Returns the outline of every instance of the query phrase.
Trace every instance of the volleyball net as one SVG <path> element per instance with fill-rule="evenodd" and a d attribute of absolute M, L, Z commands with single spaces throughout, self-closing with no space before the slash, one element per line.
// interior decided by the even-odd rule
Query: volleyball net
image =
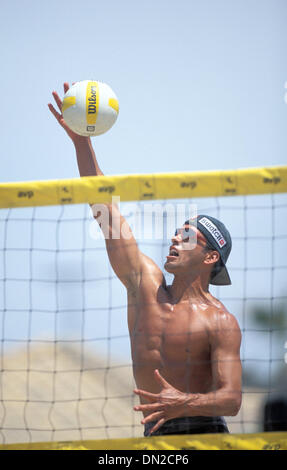
<path fill-rule="evenodd" d="M 122 438 L 130 449 L 138 439 L 142 442 L 143 428 L 140 415 L 132 409 L 138 400 L 133 391 L 134 387 L 127 322 L 127 302 L 125 288 L 116 277 L 109 262 L 102 234 L 88 204 L 105 204 L 119 197 L 121 211 L 135 234 L 140 249 L 162 268 L 175 227 L 183 224 L 191 210 L 217 217 L 225 223 L 231 233 L 233 246 L 228 265 L 233 285 L 224 287 L 211 286 L 210 290 L 238 320 L 242 332 L 243 398 L 241 409 L 237 416 L 225 418 L 232 435 L 251 436 L 275 440 L 271 432 L 287 430 L 287 386 L 286 378 L 287 360 L 287 258 L 286 253 L 287 231 L 287 166 L 226 171 L 86 177 L 68 180 L 6 183 L 0 185 L 0 321 L 1 343 L 0 430 L 2 445 L 43 443 L 51 448 L 61 442 L 93 442 L 92 448 L 97 448 L 97 442 L 111 443 L 119 449 Z M 209 439 L 216 441 L 217 437 L 196 436 L 203 447 Z M 173 280 L 167 272 L 167 284 Z M 281 437 L 287 447 L 286 436 Z M 169 445 L 174 441 L 167 437 Z"/>

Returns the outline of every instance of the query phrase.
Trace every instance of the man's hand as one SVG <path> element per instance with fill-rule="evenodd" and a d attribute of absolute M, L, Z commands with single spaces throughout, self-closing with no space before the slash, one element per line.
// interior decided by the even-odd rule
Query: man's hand
<path fill-rule="evenodd" d="M 167 421 L 174 418 L 185 416 L 187 415 L 187 403 L 190 396 L 178 390 L 169 384 L 160 374 L 158 370 L 154 370 L 154 374 L 156 379 L 162 387 L 160 393 L 154 394 L 143 390 L 135 389 L 134 393 L 148 400 L 151 404 L 144 404 L 133 407 L 135 411 L 149 412 L 151 413 L 140 422 L 143 424 L 153 421 L 157 421 L 154 427 L 151 429 L 150 434 L 156 431 Z"/>
<path fill-rule="evenodd" d="M 62 101 L 59 96 L 57 92 L 53 91 L 52 94 L 56 103 L 60 113 L 57 111 L 51 103 L 47 104 L 51 112 L 57 120 L 60 125 L 62 126 L 67 133 L 69 137 L 73 140 L 73 142 L 79 141 L 84 139 L 85 140 L 89 139 L 89 137 L 79 136 L 81 135 L 77 134 L 70 129 L 66 123 L 63 117 L 62 112 Z M 66 93 L 69 89 L 69 85 L 68 83 L 64 83 L 64 93 Z"/>

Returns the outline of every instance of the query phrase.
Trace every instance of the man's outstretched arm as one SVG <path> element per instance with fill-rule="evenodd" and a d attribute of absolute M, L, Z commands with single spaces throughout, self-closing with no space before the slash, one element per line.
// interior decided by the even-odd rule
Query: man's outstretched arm
<path fill-rule="evenodd" d="M 139 284 L 144 256 L 140 251 L 136 241 L 127 222 L 121 214 L 116 204 L 95 204 L 92 208 L 95 219 L 97 220 L 104 234 L 109 258 L 112 266 L 116 274 L 127 288 L 135 287 Z M 96 156 L 92 146 L 91 139 L 74 133 L 67 125 L 64 120 L 62 113 L 62 101 L 57 92 L 52 92 L 53 96 L 58 108 L 58 112 L 50 102 L 48 106 L 52 113 L 71 139 L 75 147 L 79 172 L 81 177 L 90 176 L 98 176 L 103 174 L 98 164 Z M 64 92 L 66 93 L 69 88 L 68 83 L 64 83 Z"/>

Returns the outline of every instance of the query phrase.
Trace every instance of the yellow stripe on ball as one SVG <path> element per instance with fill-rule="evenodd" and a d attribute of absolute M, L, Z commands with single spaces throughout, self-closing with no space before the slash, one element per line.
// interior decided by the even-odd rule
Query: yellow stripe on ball
<path fill-rule="evenodd" d="M 62 108 L 62 113 L 68 108 L 76 104 L 76 97 L 74 96 L 68 96 L 63 99 Z"/>
<path fill-rule="evenodd" d="M 87 86 L 86 99 L 86 120 L 88 125 L 95 125 L 97 118 L 99 106 L 99 89 L 98 82 L 94 81 L 96 82 L 89 82 Z"/>
<path fill-rule="evenodd" d="M 110 107 L 112 107 L 118 114 L 119 110 L 119 104 L 117 100 L 113 98 L 110 98 L 108 103 Z"/>

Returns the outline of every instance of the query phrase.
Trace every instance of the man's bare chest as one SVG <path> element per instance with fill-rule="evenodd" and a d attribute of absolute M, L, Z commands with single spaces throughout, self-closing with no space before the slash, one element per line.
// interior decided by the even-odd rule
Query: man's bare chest
<path fill-rule="evenodd" d="M 155 302 L 139 304 L 135 315 L 135 319 L 133 331 L 131 335 L 132 342 L 137 349 L 148 351 L 157 350 L 166 358 L 170 357 L 174 359 L 179 358 L 182 362 L 183 356 L 188 360 L 204 356 L 205 357 L 209 352 L 209 337 L 207 324 L 205 318 L 195 306 L 188 303 L 180 305 L 172 305 L 167 302 Z"/>

